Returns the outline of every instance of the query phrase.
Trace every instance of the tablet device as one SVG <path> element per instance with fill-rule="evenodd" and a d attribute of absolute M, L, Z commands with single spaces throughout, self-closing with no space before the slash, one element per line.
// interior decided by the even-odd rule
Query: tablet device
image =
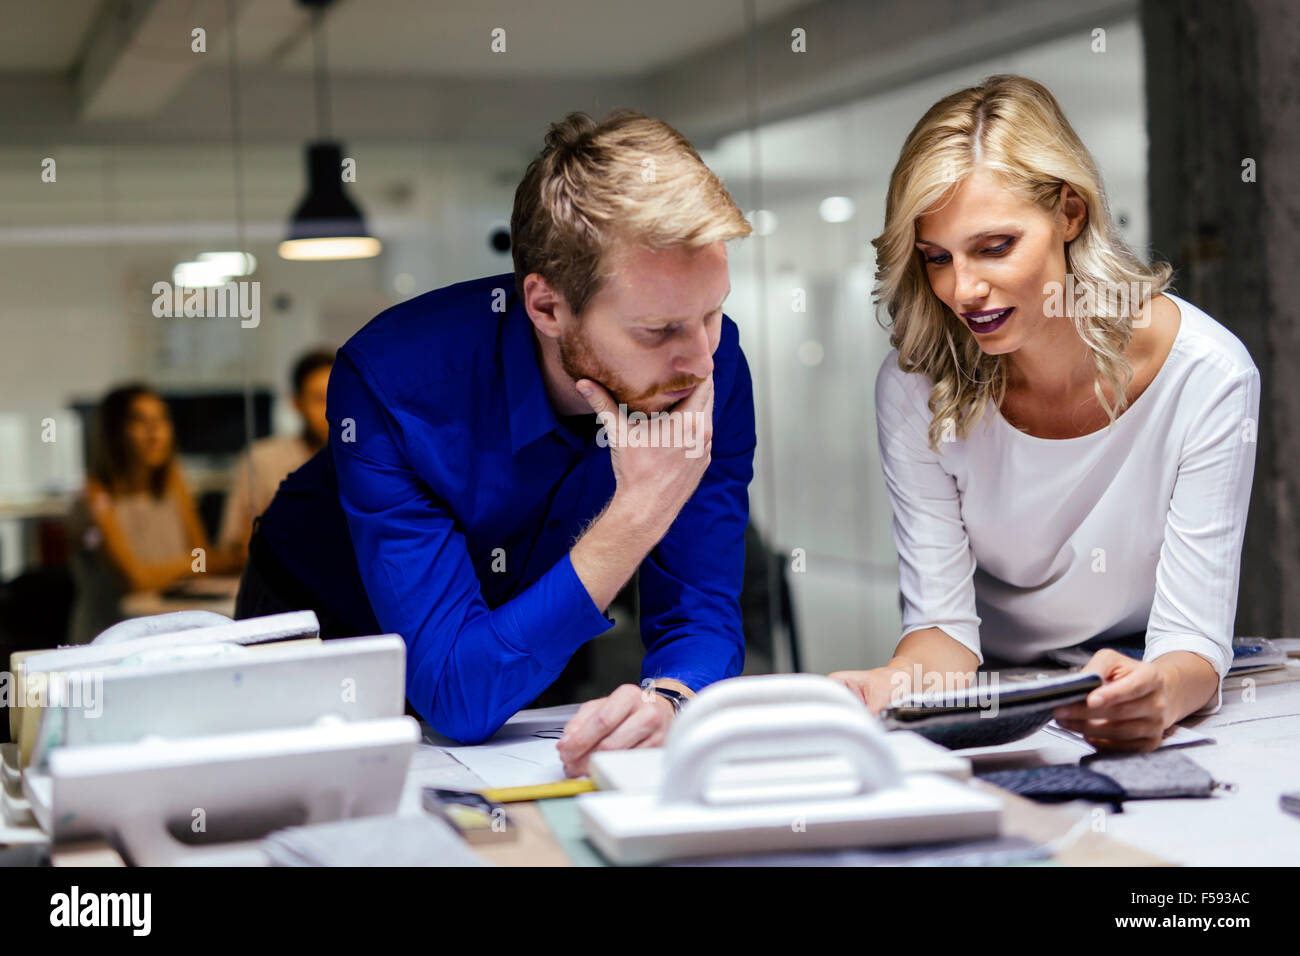
<path fill-rule="evenodd" d="M 1009 682 L 1000 680 L 994 685 L 976 683 L 960 690 L 910 695 L 884 711 L 894 719 L 905 721 L 923 719 L 937 714 L 992 709 L 995 703 L 998 708 L 1025 703 L 1050 701 L 1053 707 L 1083 699 L 1094 689 L 1104 683 L 1099 675 L 1089 671 L 1036 680 Z"/>
<path fill-rule="evenodd" d="M 1047 724 L 1057 707 L 1085 699 L 1090 692 L 1104 682 L 1095 672 L 1078 672 L 1041 680 L 976 684 L 963 690 L 912 695 L 881 712 L 880 718 L 887 730 L 912 730 L 941 745 L 953 749 L 1001 745 L 1029 736 Z"/>

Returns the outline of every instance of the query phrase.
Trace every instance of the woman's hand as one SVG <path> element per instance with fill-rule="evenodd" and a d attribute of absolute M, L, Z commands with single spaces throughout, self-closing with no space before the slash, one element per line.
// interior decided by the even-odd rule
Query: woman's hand
<path fill-rule="evenodd" d="M 865 703 L 873 716 L 911 692 L 913 678 L 911 667 L 891 665 L 866 670 L 833 672 L 828 676 L 844 685 Z"/>
<path fill-rule="evenodd" d="M 914 630 L 900 640 L 893 657 L 885 666 L 868 670 L 835 672 L 828 675 L 850 689 L 866 704 L 873 715 L 913 692 L 948 692 L 969 686 L 980 663 L 980 657 L 937 627 Z"/>
<path fill-rule="evenodd" d="M 1082 734 L 1098 750 L 1148 752 L 1158 747 L 1167 730 L 1181 715 L 1174 712 L 1169 673 L 1154 662 L 1142 662 L 1110 649 L 1096 651 L 1083 670 L 1097 672 L 1105 683 L 1090 693 L 1086 700 L 1056 708 L 1053 715 L 1063 728 Z"/>
<path fill-rule="evenodd" d="M 947 693 L 970 686 L 975 671 L 943 670 L 926 666 L 912 659 L 896 657 L 884 666 L 864 671 L 843 671 L 831 673 L 830 678 L 842 683 L 864 702 L 874 716 L 885 708 L 898 703 L 910 693 Z"/>

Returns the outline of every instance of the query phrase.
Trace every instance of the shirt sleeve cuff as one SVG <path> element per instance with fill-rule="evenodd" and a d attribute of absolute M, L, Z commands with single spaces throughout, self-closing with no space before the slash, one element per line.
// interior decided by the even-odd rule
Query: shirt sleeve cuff
<path fill-rule="evenodd" d="M 570 555 L 566 553 L 558 562 L 522 594 L 509 603 L 514 646 L 528 649 L 545 666 L 554 670 L 561 670 L 580 646 L 611 628 L 615 622 L 597 607 L 573 567 Z"/>
<path fill-rule="evenodd" d="M 1188 716 L 1207 716 L 1218 712 L 1222 705 L 1222 682 L 1232 664 L 1232 652 L 1211 639 L 1194 635 L 1171 635 L 1152 638 L 1148 638 L 1143 658 L 1144 662 L 1150 662 L 1165 654 L 1175 651 L 1187 651 L 1196 654 L 1211 663 L 1219 677 L 1218 685 L 1213 701 L 1193 712 Z"/>
<path fill-rule="evenodd" d="M 900 639 L 915 631 L 933 628 L 939 629 L 946 635 L 968 649 L 975 654 L 978 660 L 977 667 L 983 665 L 984 659 L 980 646 L 980 641 L 977 627 L 966 624 L 951 624 L 927 622 L 908 626 L 903 630 Z"/>
<path fill-rule="evenodd" d="M 680 682 L 696 693 L 715 682 L 739 675 L 734 674 L 710 672 L 682 667 L 675 667 L 669 666 L 665 668 L 643 668 L 641 679 L 642 683 L 648 680 L 670 679 Z"/>

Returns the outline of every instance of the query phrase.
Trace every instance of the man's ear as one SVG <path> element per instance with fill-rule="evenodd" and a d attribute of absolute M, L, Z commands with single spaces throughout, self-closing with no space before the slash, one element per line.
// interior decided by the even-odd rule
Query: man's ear
<path fill-rule="evenodd" d="M 525 310 L 538 332 L 552 338 L 558 338 L 561 332 L 563 321 L 569 317 L 569 310 L 562 294 L 552 288 L 546 280 L 538 273 L 530 273 L 525 278 L 523 284 L 523 293 Z"/>
<path fill-rule="evenodd" d="M 1060 199 L 1058 206 L 1064 219 L 1065 228 L 1064 239 L 1068 243 L 1080 234 L 1088 219 L 1088 209 L 1082 197 L 1067 183 L 1063 183 L 1061 188 Z"/>

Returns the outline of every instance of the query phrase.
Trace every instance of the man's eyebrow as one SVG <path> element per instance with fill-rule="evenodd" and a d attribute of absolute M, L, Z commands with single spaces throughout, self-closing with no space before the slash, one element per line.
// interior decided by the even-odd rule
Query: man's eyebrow
<path fill-rule="evenodd" d="M 1008 226 L 1001 228 L 983 231 L 972 235 L 966 240 L 968 244 L 987 238 L 994 237 L 999 237 L 1017 234 L 1019 230 Z M 942 247 L 937 243 L 918 236 L 916 240 L 917 244 L 929 245 Z"/>
<path fill-rule="evenodd" d="M 665 324 L 682 321 L 680 318 L 668 318 L 663 316 L 651 314 L 631 320 L 635 323 L 641 324 L 657 322 L 661 322 Z M 732 291 L 730 286 L 727 291 L 714 309 L 710 310 L 710 314 L 715 311 L 721 308 Z"/>

